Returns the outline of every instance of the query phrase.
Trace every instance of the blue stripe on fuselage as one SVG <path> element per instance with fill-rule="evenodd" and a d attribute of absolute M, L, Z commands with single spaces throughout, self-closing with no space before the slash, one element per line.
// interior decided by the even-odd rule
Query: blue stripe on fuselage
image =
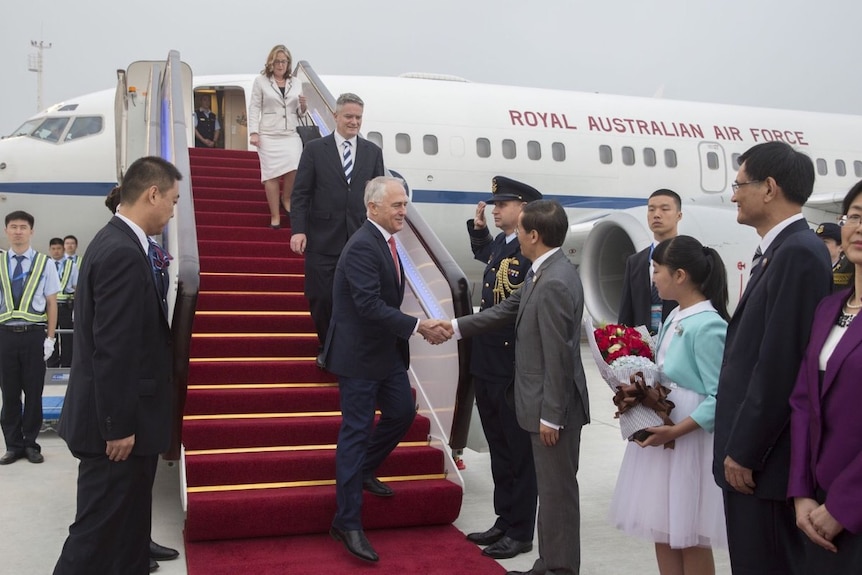
<path fill-rule="evenodd" d="M 38 195 L 81 196 L 88 196 L 105 197 L 108 193 L 117 183 L 97 182 L 36 182 L 4 183 L 0 182 L 0 192 L 5 193 L 18 193 Z"/>
<path fill-rule="evenodd" d="M 0 193 L 21 193 L 39 195 L 81 196 L 91 196 L 104 197 L 117 184 L 104 182 L 30 182 L 26 183 L 0 183 Z M 564 207 L 586 209 L 625 209 L 647 204 L 646 198 L 554 195 L 544 195 L 545 199 L 558 200 Z M 449 190 L 429 190 L 417 189 L 412 191 L 412 200 L 418 204 L 428 203 L 462 205 L 473 205 L 490 198 L 490 192 L 472 192 Z"/>
<path fill-rule="evenodd" d="M 646 198 L 563 195 L 543 195 L 544 199 L 556 200 L 565 207 L 570 208 L 593 209 L 625 209 L 648 204 Z M 490 192 L 470 192 L 443 190 L 429 190 L 413 189 L 412 194 L 412 201 L 416 203 L 456 204 L 463 205 L 474 205 L 481 201 L 486 201 L 490 199 Z"/>

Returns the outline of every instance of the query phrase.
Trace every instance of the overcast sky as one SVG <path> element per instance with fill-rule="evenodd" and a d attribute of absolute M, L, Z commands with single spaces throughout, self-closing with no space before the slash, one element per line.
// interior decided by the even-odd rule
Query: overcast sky
<path fill-rule="evenodd" d="M 319 74 L 396 75 L 407 72 L 451 73 L 473 81 L 643 96 L 662 94 L 664 98 L 843 113 L 862 114 L 862 49 L 858 40 L 862 9 L 860 0 L 592 0 L 438 0 L 294 1 L 150 0 L 134 3 L 111 0 L 4 0 L 0 13 L 0 134 L 7 134 L 36 111 L 37 75 L 28 71 L 28 55 L 35 53 L 31 40 L 53 44 L 44 54 L 43 105 L 116 85 L 115 71 L 135 60 L 162 59 L 175 48 L 196 74 L 258 73 L 272 44 L 286 43 L 296 60 L 308 60 Z"/>

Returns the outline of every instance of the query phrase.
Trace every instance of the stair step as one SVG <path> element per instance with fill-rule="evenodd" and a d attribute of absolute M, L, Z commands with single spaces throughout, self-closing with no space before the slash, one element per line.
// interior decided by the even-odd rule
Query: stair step
<path fill-rule="evenodd" d="M 235 163 L 228 165 L 217 163 L 211 163 L 205 166 L 201 165 L 200 173 L 198 173 L 192 177 L 192 183 L 194 187 L 197 178 L 206 177 L 228 178 L 235 179 L 245 179 L 255 181 L 260 185 L 260 169 L 251 162 L 242 162 L 243 165 L 235 165 Z"/>
<path fill-rule="evenodd" d="M 289 241 L 280 234 L 271 234 L 272 239 L 268 241 L 246 241 L 242 242 L 222 240 L 198 240 L 198 247 L 200 256 L 220 256 L 241 259 L 252 253 L 257 258 L 288 259 L 302 261 L 302 257 L 290 250 Z M 272 232 L 273 230 L 262 230 Z"/>
<path fill-rule="evenodd" d="M 242 227 L 252 227 L 267 231 L 270 234 L 284 238 L 289 243 L 289 220 L 283 219 L 281 230 L 271 230 L 270 225 L 270 218 L 268 210 L 264 205 L 257 212 L 235 213 L 226 212 L 206 211 L 200 206 L 207 201 L 195 199 L 197 207 L 195 217 L 197 226 L 215 226 L 227 229 L 235 226 Z"/>
<path fill-rule="evenodd" d="M 270 333 L 250 334 L 222 333 L 218 334 L 193 334 L 190 349 L 190 357 L 195 358 L 242 356 L 247 357 L 303 357 L 314 356 L 318 354 L 319 342 L 316 333 L 308 333 L 274 334 Z"/>
<path fill-rule="evenodd" d="M 221 384 L 306 382 L 331 381 L 335 381 L 335 376 L 316 367 L 315 362 L 315 357 L 310 357 L 305 360 L 240 361 L 222 362 L 205 359 L 192 360 L 190 364 L 189 377 L 189 385 L 204 384 Z"/>
<path fill-rule="evenodd" d="M 185 448 L 191 450 L 285 445 L 336 444 L 342 416 L 325 412 L 329 414 L 316 416 L 301 414 L 291 417 L 280 414 L 265 414 L 272 416 L 208 419 L 193 419 L 201 416 L 184 416 L 183 435 Z M 426 441 L 430 430 L 430 422 L 425 416 L 417 415 L 402 441 Z"/>
<path fill-rule="evenodd" d="M 307 385 L 315 387 L 284 387 L 232 388 L 225 385 L 213 385 L 206 389 L 190 388 L 186 400 L 185 415 L 240 412 L 245 413 L 288 412 L 300 410 L 308 412 L 340 411 L 340 398 L 337 386 L 331 382 L 321 382 L 302 384 L 297 383 L 292 385 Z"/>
<path fill-rule="evenodd" d="M 326 481 L 335 477 L 335 444 L 319 446 L 313 450 L 291 450 L 243 453 L 186 455 L 186 478 L 189 487 L 306 481 Z M 381 476 L 403 476 L 432 475 L 440 473 L 443 457 L 442 451 L 427 444 L 397 447 L 376 472 Z"/>
<path fill-rule="evenodd" d="M 203 493 L 189 493 L 185 531 L 187 539 L 193 541 L 318 533 L 328 531 L 334 516 L 336 503 L 334 486 L 303 487 Z M 462 497 L 461 487 L 445 478 L 409 481 L 388 481 L 396 496 L 385 498 L 364 493 L 362 520 L 364 530 L 452 523 L 459 515 Z"/>
<path fill-rule="evenodd" d="M 200 256 L 201 270 L 209 272 L 256 273 L 262 272 L 267 273 L 276 273 L 299 274 L 304 273 L 304 260 L 299 258 L 278 258 L 250 257 L 239 258 L 222 256 Z M 279 230 L 272 233 L 280 233 L 284 230 Z"/>
<path fill-rule="evenodd" d="M 301 292 L 286 293 L 274 292 L 207 292 L 201 291 L 198 298 L 197 309 L 202 311 L 213 310 L 280 310 L 295 311 L 308 309 L 307 300 Z"/>
<path fill-rule="evenodd" d="M 198 310 L 195 315 L 194 328 L 194 333 L 216 333 L 228 331 L 251 333 L 284 333 L 291 332 L 314 333 L 314 325 L 309 313 L 305 311 L 288 312 L 284 311 L 274 312 L 269 311 L 253 312 L 226 312 L 212 311 L 206 312 Z M 202 285 L 204 285 L 204 278 L 202 277 Z"/>
<path fill-rule="evenodd" d="M 244 291 L 271 291 L 302 292 L 304 288 L 304 275 L 298 274 L 263 274 L 241 273 L 205 273 L 200 274 L 200 289 L 204 291 L 228 291 L 235 288 L 239 283 Z"/>

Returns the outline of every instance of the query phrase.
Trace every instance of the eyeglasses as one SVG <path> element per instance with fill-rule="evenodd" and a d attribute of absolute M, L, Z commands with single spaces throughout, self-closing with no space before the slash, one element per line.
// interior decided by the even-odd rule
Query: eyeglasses
<path fill-rule="evenodd" d="M 764 180 L 750 180 L 752 181 L 748 181 L 739 183 L 735 182 L 731 183 L 731 186 L 734 192 L 738 191 L 739 188 L 748 185 L 758 183 L 760 183 Z"/>
<path fill-rule="evenodd" d="M 288 62 L 288 60 L 284 59 L 277 59 L 273 61 L 274 65 L 286 65 Z"/>
<path fill-rule="evenodd" d="M 854 227 L 859 227 L 862 222 L 862 215 L 857 214 L 848 215 L 846 214 L 838 218 L 838 225 L 842 227 L 846 226 L 850 224 Z"/>

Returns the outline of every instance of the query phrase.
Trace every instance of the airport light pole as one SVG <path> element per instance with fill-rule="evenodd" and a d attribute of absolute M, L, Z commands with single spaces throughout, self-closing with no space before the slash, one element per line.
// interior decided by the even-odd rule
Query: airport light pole
<path fill-rule="evenodd" d="M 31 40 L 31 45 L 37 49 L 36 54 L 30 54 L 28 70 L 37 74 L 37 112 L 42 111 L 43 81 L 43 50 L 52 48 L 52 43 L 46 43 L 41 40 L 39 41 Z"/>

